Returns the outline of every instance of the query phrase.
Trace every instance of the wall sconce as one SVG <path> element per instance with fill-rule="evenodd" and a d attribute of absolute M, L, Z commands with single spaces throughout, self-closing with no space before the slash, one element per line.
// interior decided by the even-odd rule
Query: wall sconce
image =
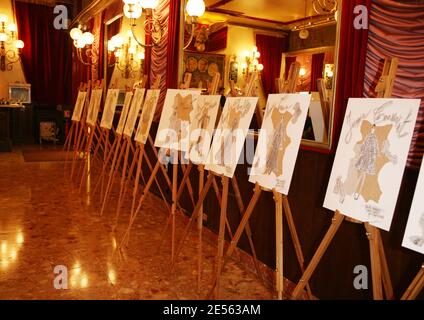
<path fill-rule="evenodd" d="M 90 47 L 94 42 L 94 35 L 89 32 L 83 32 L 80 25 L 78 28 L 73 28 L 70 32 L 70 36 L 74 41 L 73 43 L 77 50 L 77 55 L 80 62 L 85 65 L 89 66 L 97 64 L 98 59 L 98 55 L 94 52 L 92 47 Z M 87 61 L 83 60 L 87 57 Z"/>
<path fill-rule="evenodd" d="M 12 23 L 8 24 L 8 16 L 1 13 L 0 18 L 0 71 L 11 71 L 13 68 L 13 64 L 20 61 L 21 49 L 24 48 L 24 41 L 17 39 L 17 28 L 16 24 Z M 5 45 L 9 46 L 14 45 L 14 49 L 7 49 Z"/>
<path fill-rule="evenodd" d="M 306 75 L 307 71 L 305 67 L 301 67 L 299 70 L 299 78 L 301 89 L 303 88 L 304 80 L 305 82 L 304 76 Z"/>
<path fill-rule="evenodd" d="M 159 5 L 159 0 L 123 0 L 124 4 L 125 4 L 123 10 L 126 17 L 130 19 L 131 31 L 133 37 L 139 46 L 144 47 L 151 47 L 158 44 L 162 38 L 162 32 L 160 22 L 153 17 L 153 10 Z M 152 44 L 146 44 L 137 38 L 135 34 L 135 29 L 137 25 L 136 20 L 142 16 L 143 9 L 147 10 L 146 11 L 146 19 L 144 23 L 144 27 L 145 33 L 149 35 L 152 40 Z"/>
<path fill-rule="evenodd" d="M 206 7 L 205 6 L 204 0 L 188 0 L 186 6 L 186 12 L 188 16 L 186 19 L 186 23 L 191 26 L 190 38 L 189 39 L 187 44 L 185 44 L 183 50 L 187 49 L 190 45 L 193 40 L 196 28 L 198 24 L 198 18 L 202 16 L 205 12 Z"/>
<path fill-rule="evenodd" d="M 334 74 L 334 64 L 325 64 L 324 69 L 324 81 L 326 89 L 331 90 L 333 86 L 332 86 Z"/>
<path fill-rule="evenodd" d="M 260 64 L 258 60 L 259 59 L 261 55 L 256 46 L 252 48 L 252 52 L 250 54 L 247 50 L 244 54 L 244 57 L 241 59 L 244 60 L 241 65 L 243 75 L 245 75 L 249 74 L 253 72 L 262 71 L 264 68 L 263 64 Z"/>
<path fill-rule="evenodd" d="M 124 42 L 123 36 L 119 34 L 112 37 L 108 42 L 108 58 L 110 67 L 115 66 L 122 72 L 122 75 L 125 79 L 134 78 L 137 72 L 143 73 L 143 63 L 145 58 L 145 54 L 144 50 L 140 47 L 134 39 L 130 30 L 129 29 L 127 42 Z M 114 59 L 114 63 L 110 62 Z"/>

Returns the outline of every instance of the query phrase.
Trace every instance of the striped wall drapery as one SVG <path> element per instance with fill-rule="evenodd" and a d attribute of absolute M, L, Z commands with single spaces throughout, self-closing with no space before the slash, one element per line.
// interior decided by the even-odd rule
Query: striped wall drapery
<path fill-rule="evenodd" d="M 370 13 L 364 88 L 364 96 L 369 97 L 376 97 L 374 89 L 381 74 L 385 57 L 395 57 L 399 58 L 399 64 L 392 95 L 396 98 L 417 98 L 422 99 L 419 113 L 407 163 L 408 167 L 416 167 L 420 165 L 424 149 L 424 3 L 419 1 L 413 2 L 386 0 L 373 0 Z"/>

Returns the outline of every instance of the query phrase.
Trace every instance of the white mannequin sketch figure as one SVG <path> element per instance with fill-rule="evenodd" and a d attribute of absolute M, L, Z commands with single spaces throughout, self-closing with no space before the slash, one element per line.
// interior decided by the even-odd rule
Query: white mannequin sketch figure
<path fill-rule="evenodd" d="M 204 157 L 203 150 L 203 146 L 205 130 L 206 130 L 209 124 L 211 117 L 209 113 L 210 110 L 214 110 L 216 106 L 215 104 L 212 104 L 208 101 L 204 101 L 204 105 L 198 106 L 197 111 L 193 117 L 193 122 L 195 122 L 194 130 L 200 130 L 200 133 L 196 140 L 191 144 L 190 149 L 190 153 L 194 147 L 199 157 Z"/>
<path fill-rule="evenodd" d="M 223 140 L 218 151 L 215 155 L 215 160 L 217 165 L 225 166 L 225 164 L 229 164 L 228 160 L 233 160 L 228 158 L 232 155 L 231 151 L 235 151 L 236 146 L 233 147 L 233 145 L 236 141 L 236 137 L 234 134 L 235 130 L 239 128 L 240 121 L 248 112 L 251 107 L 250 102 L 246 100 L 241 104 L 242 100 L 238 99 L 231 105 L 229 105 L 228 111 L 222 117 L 223 121 L 220 125 L 221 134 L 223 135 Z"/>
<path fill-rule="evenodd" d="M 409 238 L 412 243 L 417 246 L 422 247 L 424 244 L 424 211 L 421 215 L 420 220 L 419 218 L 418 223 L 422 230 L 422 232 L 420 236 L 412 236 Z"/>

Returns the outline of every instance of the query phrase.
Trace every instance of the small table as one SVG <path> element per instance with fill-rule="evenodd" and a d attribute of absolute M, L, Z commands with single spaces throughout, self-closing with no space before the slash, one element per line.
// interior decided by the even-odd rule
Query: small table
<path fill-rule="evenodd" d="M 5 105 L 0 104 L 0 152 L 12 152 L 11 125 L 11 111 L 17 109 L 24 108 L 24 106 L 19 104 L 3 104 Z"/>

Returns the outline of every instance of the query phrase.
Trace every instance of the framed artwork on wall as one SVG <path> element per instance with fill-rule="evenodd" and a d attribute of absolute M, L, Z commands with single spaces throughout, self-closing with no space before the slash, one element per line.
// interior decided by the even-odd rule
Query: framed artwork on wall
<path fill-rule="evenodd" d="M 192 73 L 192 79 L 190 87 L 197 88 L 199 87 L 199 83 L 202 82 L 202 87 L 205 88 L 207 87 L 207 81 L 211 82 L 216 73 L 218 72 L 222 75 L 224 75 L 225 63 L 225 55 L 202 53 L 186 51 L 184 53 L 184 70 L 183 75 L 187 72 Z"/>

